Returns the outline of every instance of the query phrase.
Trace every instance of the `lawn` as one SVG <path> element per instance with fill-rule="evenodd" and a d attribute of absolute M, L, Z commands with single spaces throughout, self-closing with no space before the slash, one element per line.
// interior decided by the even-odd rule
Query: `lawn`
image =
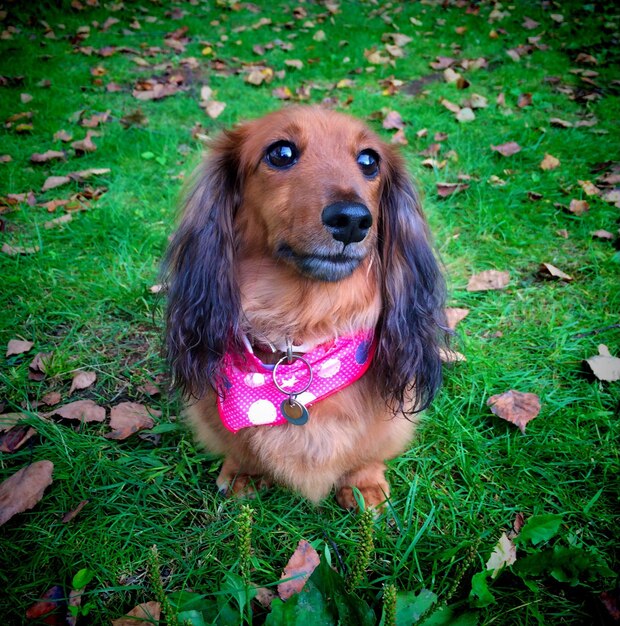
<path fill-rule="evenodd" d="M 257 624 L 613 624 L 619 619 L 620 382 L 611 374 L 595 376 L 585 362 L 603 346 L 620 357 L 620 264 L 619 63 L 620 11 L 610 2 L 531 2 L 500 4 L 460 0 L 409 2 L 285 2 L 76 0 L 0 4 L 0 278 L 0 346 L 23 340 L 15 354 L 0 357 L 0 482 L 40 460 L 54 463 L 50 485 L 0 527 L 0 611 L 3 623 L 108 624 L 144 602 L 163 624 Z M 214 486 L 220 463 L 197 448 L 182 421 L 180 399 L 172 391 L 161 349 L 165 294 L 160 291 L 160 264 L 175 223 L 181 188 L 219 130 L 292 103 L 322 104 L 361 117 L 387 141 L 399 143 L 419 188 L 449 284 L 449 306 L 469 311 L 456 327 L 453 347 L 467 359 L 446 365 L 443 389 L 425 414 L 409 451 L 388 464 L 393 496 L 380 516 L 343 512 L 331 498 L 316 506 L 278 487 L 247 502 L 221 498 Z M 321 563 L 303 589 L 287 600 L 271 599 L 286 565 L 302 539 L 316 550 Z M 538 396 L 541 410 L 523 430 L 492 413 L 487 400 L 511 389 Z M 502 272 L 508 283 L 497 289 L 473 291 L 469 279 L 486 270 Z M 143 429 L 132 435 L 120 421 L 130 411 Z M 19 486 L 0 490 L 0 518 L 9 496 L 21 495 Z M 52 590 L 47 618 L 37 600 Z"/>

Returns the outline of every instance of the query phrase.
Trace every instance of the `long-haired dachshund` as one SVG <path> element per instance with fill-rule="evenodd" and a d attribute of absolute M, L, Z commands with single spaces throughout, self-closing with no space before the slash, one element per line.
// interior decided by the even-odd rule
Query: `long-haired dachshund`
<path fill-rule="evenodd" d="M 288 486 L 315 502 L 325 497 L 335 485 L 337 502 L 345 508 L 356 508 L 353 487 L 360 491 L 368 506 L 378 506 L 390 495 L 383 462 L 403 452 L 412 437 L 417 413 L 428 406 L 441 382 L 440 346 L 445 332 L 443 320 L 444 283 L 430 245 L 426 221 L 401 156 L 361 122 L 349 116 L 316 107 L 291 107 L 243 124 L 218 136 L 188 195 L 182 220 L 171 244 L 166 263 L 168 272 L 167 349 L 176 384 L 190 401 L 186 410 L 201 444 L 226 458 L 216 483 L 223 493 L 252 493 L 253 486 L 275 483 Z"/>

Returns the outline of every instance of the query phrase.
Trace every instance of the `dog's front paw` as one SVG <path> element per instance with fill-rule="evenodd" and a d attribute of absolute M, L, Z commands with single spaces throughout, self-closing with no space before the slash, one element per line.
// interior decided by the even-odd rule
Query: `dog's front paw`
<path fill-rule="evenodd" d="M 237 463 L 227 458 L 224 462 L 219 475 L 216 480 L 216 484 L 221 495 L 226 496 L 246 498 L 252 498 L 256 497 L 256 493 L 260 490 L 270 487 L 271 483 L 268 479 L 259 474 L 252 474 L 244 472 Z"/>
<path fill-rule="evenodd" d="M 354 487 L 358 490 L 364 498 L 365 507 L 381 510 L 390 494 L 389 484 L 387 482 L 384 475 L 385 467 L 383 463 L 374 463 L 356 471 L 348 473 L 339 480 L 336 486 L 336 499 L 339 505 L 345 509 L 350 510 L 358 510 L 358 504 L 354 494 Z"/>

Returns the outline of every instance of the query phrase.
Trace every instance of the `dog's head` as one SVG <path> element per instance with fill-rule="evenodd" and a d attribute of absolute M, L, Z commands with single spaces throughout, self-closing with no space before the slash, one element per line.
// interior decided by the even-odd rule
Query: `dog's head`
<path fill-rule="evenodd" d="M 188 394 L 202 396 L 210 386 L 220 390 L 220 359 L 227 349 L 240 348 L 240 298 L 233 265 L 242 257 L 270 258 L 286 265 L 299 279 L 334 283 L 366 270 L 371 262 L 378 264 L 383 308 L 377 330 L 378 346 L 372 367 L 382 392 L 396 409 L 402 409 L 412 392 L 419 410 L 429 403 L 441 381 L 439 345 L 443 315 L 443 282 L 429 243 L 428 231 L 416 192 L 409 179 L 402 159 L 394 147 L 386 144 L 362 122 L 346 115 L 314 107 L 291 107 L 224 132 L 218 137 L 186 200 L 184 216 L 169 249 L 167 264 L 170 276 L 167 322 L 167 348 L 177 385 Z"/>

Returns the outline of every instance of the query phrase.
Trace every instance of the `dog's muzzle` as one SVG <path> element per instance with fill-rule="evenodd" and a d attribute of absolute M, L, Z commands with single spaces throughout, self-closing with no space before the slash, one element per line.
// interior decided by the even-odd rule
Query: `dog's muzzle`
<path fill-rule="evenodd" d="M 367 235 L 373 223 L 372 215 L 366 206 L 360 203 L 353 202 L 339 201 L 326 206 L 323 210 L 321 216 L 322 222 L 335 240 L 343 243 L 345 247 L 352 243 L 357 243 L 363 241 Z"/>

